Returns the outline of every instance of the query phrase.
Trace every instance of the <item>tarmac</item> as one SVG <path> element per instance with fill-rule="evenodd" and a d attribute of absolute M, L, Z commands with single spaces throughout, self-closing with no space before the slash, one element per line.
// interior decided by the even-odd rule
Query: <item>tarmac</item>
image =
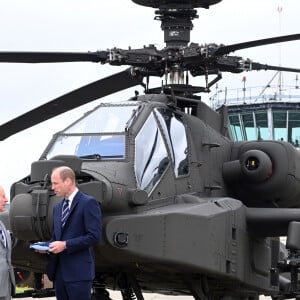
<path fill-rule="evenodd" d="M 144 299 L 147 300 L 188 300 L 192 300 L 195 299 L 191 296 L 166 296 L 158 294 L 143 294 Z M 122 298 L 119 292 L 110 292 L 110 296 L 112 300 L 122 300 Z M 52 300 L 56 300 L 56 297 L 49 297 L 47 298 L 18 298 L 21 299 L 29 299 Z M 271 298 L 270 297 L 266 297 L 262 296 L 258 299 L 263 300 L 271 300 Z"/>
<path fill-rule="evenodd" d="M 175 298 L 177 300 L 190 300 L 195 299 L 191 296 L 168 296 L 157 294 L 149 294 L 144 293 L 143 296 L 145 300 L 170 300 Z M 110 295 L 110 298 L 113 300 L 123 300 L 119 291 L 109 291 Z M 56 300 L 56 297 L 40 298 L 31 298 L 25 297 L 27 298 L 17 298 L 20 299 L 30 299 L 51 300 Z"/>
<path fill-rule="evenodd" d="M 195 298 L 192 296 L 168 296 L 160 294 L 152 293 L 142 293 L 145 300 L 192 300 Z M 123 299 L 121 295 L 120 291 L 108 290 L 109 291 L 109 295 L 112 300 L 121 300 Z M 56 300 L 56 297 L 38 298 L 27 297 L 25 298 L 11 298 L 14 299 L 24 299 L 49 300 Z M 52 285 L 45 275 L 44 279 L 45 283 L 45 288 L 52 288 Z M 271 297 L 260 296 L 259 299 L 262 300 L 271 300 Z"/>
<path fill-rule="evenodd" d="M 154 293 L 143 293 L 143 296 L 145 300 L 174 300 L 174 298 L 177 300 L 192 300 L 195 298 L 191 296 L 168 296 L 160 294 Z M 109 295 L 112 300 L 121 300 L 123 299 L 121 295 L 120 291 L 110 290 L 108 288 Z M 48 289 L 52 289 L 53 288 L 53 284 L 44 273 L 43 280 L 44 288 Z M 39 300 L 37 299 L 44 300 L 56 300 L 56 297 L 38 298 L 27 297 L 23 298 L 11 298 L 14 299 L 31 299 Z"/>
<path fill-rule="evenodd" d="M 195 297 L 189 296 L 167 296 L 159 294 L 148 293 L 144 293 L 143 296 L 145 300 L 189 300 L 193 300 L 194 298 Z M 123 300 L 119 291 L 109 291 L 110 295 L 110 298 L 113 300 Z M 21 299 L 29 299 L 52 300 L 56 300 L 56 297 L 49 297 L 47 298 L 18 298 Z M 271 297 L 260 296 L 259 299 L 262 300 L 272 300 Z"/>

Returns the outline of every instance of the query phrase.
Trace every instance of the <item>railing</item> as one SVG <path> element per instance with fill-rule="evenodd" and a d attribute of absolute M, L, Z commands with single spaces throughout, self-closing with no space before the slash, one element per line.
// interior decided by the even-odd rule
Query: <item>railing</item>
<path fill-rule="evenodd" d="M 226 88 L 222 89 L 216 88 L 215 91 L 210 98 L 210 106 L 216 110 L 223 105 L 227 105 L 230 106 L 235 105 L 252 104 L 256 104 L 270 102 L 300 102 L 300 86 L 282 86 L 279 90 L 279 87 L 275 85 L 270 85 L 266 87 L 259 86 L 247 88 L 229 89 Z"/>

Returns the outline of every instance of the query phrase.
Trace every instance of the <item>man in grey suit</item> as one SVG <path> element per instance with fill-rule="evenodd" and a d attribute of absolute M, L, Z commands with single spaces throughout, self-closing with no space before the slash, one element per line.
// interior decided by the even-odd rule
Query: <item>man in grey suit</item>
<path fill-rule="evenodd" d="M 15 281 L 14 272 L 13 268 L 11 264 L 11 255 L 12 245 L 10 235 L 6 228 L 4 224 L 0 220 L 0 300 L 6 300 L 11 299 L 11 295 L 15 294 Z M 0 185 L 0 212 L 4 212 L 8 200 L 6 197 L 4 189 Z"/>

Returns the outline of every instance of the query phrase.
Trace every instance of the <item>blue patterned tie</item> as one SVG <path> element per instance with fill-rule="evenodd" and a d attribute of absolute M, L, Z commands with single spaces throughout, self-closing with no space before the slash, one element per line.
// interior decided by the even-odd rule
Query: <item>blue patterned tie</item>
<path fill-rule="evenodd" d="M 67 199 L 65 199 L 63 205 L 62 209 L 61 222 L 61 224 L 63 228 L 65 224 L 69 213 L 69 200 Z"/>
<path fill-rule="evenodd" d="M 0 238 L 2 241 L 5 248 L 6 246 L 6 241 L 4 233 L 2 229 L 0 229 Z"/>

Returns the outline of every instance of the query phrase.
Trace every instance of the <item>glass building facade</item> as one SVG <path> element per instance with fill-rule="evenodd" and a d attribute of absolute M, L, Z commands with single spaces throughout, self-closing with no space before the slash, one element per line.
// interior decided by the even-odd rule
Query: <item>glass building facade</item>
<path fill-rule="evenodd" d="M 269 140 L 280 140 L 288 142 L 299 148 L 300 138 L 300 90 L 299 86 L 285 88 L 286 93 L 259 94 L 259 96 L 251 96 L 256 94 L 253 89 L 244 90 L 243 93 L 235 91 L 236 94 L 229 97 L 222 98 L 218 93 L 218 99 L 213 99 L 212 106 L 217 110 L 222 105 L 226 105 L 228 109 L 228 127 L 230 138 L 234 141 Z M 230 95 L 229 90 L 226 90 L 226 96 Z"/>
<path fill-rule="evenodd" d="M 289 142 L 299 148 L 300 134 L 300 104 L 284 103 L 271 103 L 267 104 L 246 105 L 238 106 L 228 106 L 229 132 L 231 139 L 235 141 L 242 141 L 263 139 L 264 140 L 280 140 Z"/>

